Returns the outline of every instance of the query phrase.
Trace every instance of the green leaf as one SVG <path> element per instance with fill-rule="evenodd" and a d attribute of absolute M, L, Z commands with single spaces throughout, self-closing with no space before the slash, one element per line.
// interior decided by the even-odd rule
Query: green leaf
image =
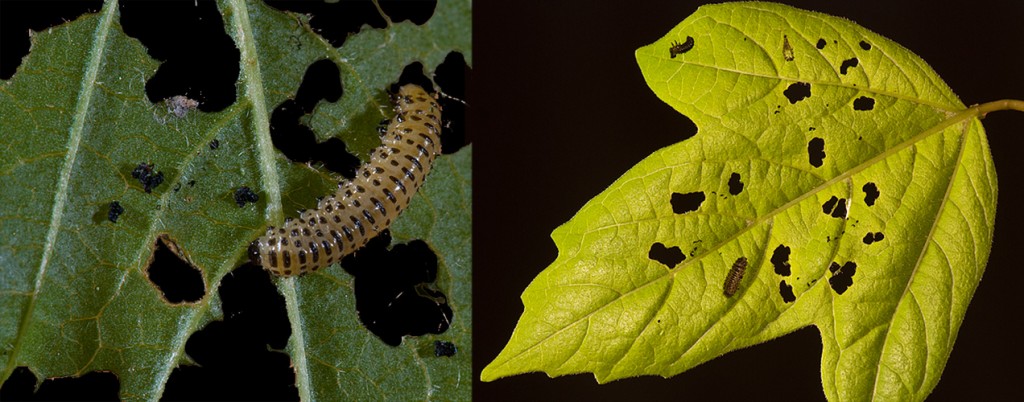
<path fill-rule="evenodd" d="M 315 128 L 320 138 L 338 137 L 361 153 L 379 144 L 375 128 L 390 108 L 385 93 L 407 65 L 419 60 L 428 76 L 449 52 L 460 51 L 471 64 L 469 0 L 439 1 L 433 17 L 424 25 L 401 22 L 351 35 L 341 48 L 332 47 L 308 26 L 308 16 L 279 12 L 259 2 L 226 0 L 218 3 L 226 30 L 241 52 L 238 101 L 221 112 L 171 116 L 163 104 L 152 105 L 145 96 L 145 84 L 159 66 L 138 42 L 121 31 L 117 1 L 108 1 L 100 12 L 33 35 L 31 51 L 13 78 L 0 84 L 0 308 L 0 381 L 6 380 L 17 366 L 26 366 L 39 378 L 75 376 L 96 370 L 117 374 L 123 399 L 158 399 L 174 367 L 191 362 L 184 349 L 190 335 L 222 316 L 217 289 L 222 278 L 245 260 L 245 247 L 271 224 L 276 224 L 331 191 L 338 178 L 321 169 L 288 161 L 271 144 L 268 121 L 272 109 L 295 94 L 309 64 L 325 58 L 338 64 L 345 92 L 339 103 L 318 105 L 316 118 L 330 117 Z M 439 336 L 409 337 L 397 348 L 386 347 L 356 320 L 350 277 L 335 266 L 323 273 L 278 282 L 285 296 L 293 329 L 287 352 L 291 355 L 301 397 L 340 395 L 338 387 L 369 381 L 382 388 L 345 388 L 355 398 L 425 399 L 433 395 L 456 399 L 468 397 L 469 386 L 458 381 L 470 373 L 469 209 L 471 148 L 438 158 L 436 170 L 393 228 L 396 242 L 422 238 L 439 257 L 439 285 L 457 316 L 449 331 Z M 202 274 L 207 294 L 196 303 L 170 304 L 145 274 L 155 242 L 165 234 Z M 147 193 L 130 173 L 141 162 L 149 162 L 164 174 L 165 182 Z M 452 340 L 460 350 L 453 358 L 424 357 L 420 347 L 436 339 Z M 260 201 L 239 209 L 231 196 L 241 185 L 255 189 Z M 126 209 L 115 224 L 107 219 L 110 203 L 116 200 Z M 318 366 L 325 361 L 344 368 L 326 376 Z M 347 337 L 328 336 L 326 331 L 344 331 Z M 214 151 L 207 145 L 216 138 L 221 146 Z M 358 339 L 359 353 L 353 353 L 353 339 Z"/>
<path fill-rule="evenodd" d="M 809 325 L 818 327 L 823 341 L 822 384 L 829 399 L 924 399 L 938 382 L 968 304 L 984 270 L 991 246 L 997 179 L 977 108 L 966 108 L 924 61 L 898 45 L 844 19 L 762 2 L 704 6 L 655 43 L 637 50 L 636 56 L 647 83 L 662 100 L 697 123 L 697 136 L 653 153 L 583 207 L 572 220 L 553 232 L 560 256 L 523 291 L 524 312 L 507 346 L 481 374 L 483 381 L 539 370 L 552 376 L 589 372 L 601 383 L 637 375 L 672 376 L 729 351 L 760 343 Z M 749 261 L 735 296 L 722 294 L 727 275 L 740 256 Z"/>

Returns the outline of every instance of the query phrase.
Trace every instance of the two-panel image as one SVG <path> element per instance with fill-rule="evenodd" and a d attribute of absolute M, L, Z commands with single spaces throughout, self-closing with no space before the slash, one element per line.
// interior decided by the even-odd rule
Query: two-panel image
<path fill-rule="evenodd" d="M 972 3 L 861 3 L 656 1 L 614 2 L 507 2 L 456 0 L 3 1 L 0 11 L 0 400 L 808 400 L 1019 400 L 1020 310 L 1012 245 L 1020 241 L 1024 216 L 1016 206 L 1024 180 L 1010 155 L 1023 148 L 1024 84 L 1018 74 L 1024 59 L 1023 4 L 988 0 Z"/>

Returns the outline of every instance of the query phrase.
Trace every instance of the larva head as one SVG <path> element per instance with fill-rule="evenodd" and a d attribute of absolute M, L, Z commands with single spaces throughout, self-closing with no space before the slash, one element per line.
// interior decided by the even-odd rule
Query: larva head
<path fill-rule="evenodd" d="M 259 238 L 251 243 L 248 249 L 248 255 L 251 263 L 255 265 L 262 266 L 262 260 L 260 250 L 261 250 L 259 242 Z"/>

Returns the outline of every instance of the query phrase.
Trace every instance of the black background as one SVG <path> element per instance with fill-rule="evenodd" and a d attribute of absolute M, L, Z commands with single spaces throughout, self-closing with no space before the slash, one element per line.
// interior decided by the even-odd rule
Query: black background
<path fill-rule="evenodd" d="M 474 181 L 474 357 L 476 374 L 499 353 L 508 340 L 522 312 L 521 293 L 533 278 L 556 258 L 557 251 L 549 234 L 592 198 L 649 153 L 695 134 L 695 126 L 657 98 L 644 82 L 634 57 L 634 50 L 657 40 L 692 13 L 703 1 L 509 2 L 479 1 L 474 3 L 474 80 L 471 90 L 469 125 L 475 141 Z M 967 105 L 1005 98 L 1024 98 L 1024 81 L 1021 77 L 1024 31 L 1020 29 L 1024 3 L 1004 1 L 940 2 L 926 1 L 847 1 L 843 2 L 783 1 L 797 7 L 842 16 L 903 45 L 927 61 Z M 1000 399 L 1024 400 L 1020 366 L 1024 349 L 1020 342 L 1021 323 L 1017 248 L 1024 219 L 1017 204 L 1024 179 L 1015 159 L 1024 144 L 1024 113 L 998 112 L 984 119 L 999 176 L 999 204 L 994 245 L 986 274 L 967 313 L 948 364 L 930 400 Z M 505 378 L 489 383 L 475 383 L 474 395 L 480 400 L 675 400 L 679 399 L 776 400 L 824 400 L 820 377 L 821 340 L 816 328 L 810 327 L 767 343 L 728 354 L 672 378 L 642 377 L 598 385 L 591 373 L 550 379 L 542 372 Z"/>

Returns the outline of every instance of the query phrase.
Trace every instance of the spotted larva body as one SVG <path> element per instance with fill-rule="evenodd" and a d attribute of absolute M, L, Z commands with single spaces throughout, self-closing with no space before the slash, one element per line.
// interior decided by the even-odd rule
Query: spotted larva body
<path fill-rule="evenodd" d="M 316 209 L 301 211 L 298 219 L 287 218 L 281 228 L 269 227 L 265 234 L 251 243 L 248 252 L 251 261 L 276 275 L 283 276 L 299 275 L 326 267 L 358 249 L 388 227 L 407 205 L 428 174 L 436 157 L 441 154 L 440 130 L 441 124 L 441 109 L 432 96 L 416 85 L 404 85 L 396 96 L 396 115 L 390 122 L 382 139 L 382 145 L 372 152 L 369 161 L 358 169 L 354 179 L 340 182 L 335 193 L 319 200 Z"/>
<path fill-rule="evenodd" d="M 737 291 L 744 275 L 747 264 L 748 263 L 746 257 L 741 257 L 736 260 L 725 279 L 724 286 L 724 296 L 731 297 Z"/>

